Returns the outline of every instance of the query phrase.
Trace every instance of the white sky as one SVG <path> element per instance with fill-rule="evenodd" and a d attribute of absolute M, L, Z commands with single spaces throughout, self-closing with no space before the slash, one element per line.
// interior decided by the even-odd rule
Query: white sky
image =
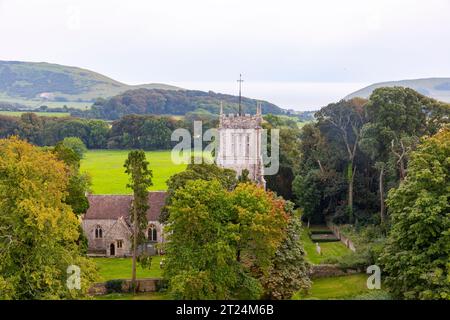
<path fill-rule="evenodd" d="M 0 0 L 0 60 L 44 61 L 87 68 L 126 83 L 162 82 L 172 84 L 185 84 L 192 88 L 220 90 L 236 94 L 236 79 L 241 72 L 244 76 L 244 94 L 257 98 L 268 99 L 284 107 L 307 108 L 327 103 L 340 98 L 363 85 L 381 81 L 429 77 L 450 77 L 450 0 L 313 0 L 309 1 L 177 0 L 128 1 L 107 0 Z M 278 82 L 289 82 L 286 86 Z"/>

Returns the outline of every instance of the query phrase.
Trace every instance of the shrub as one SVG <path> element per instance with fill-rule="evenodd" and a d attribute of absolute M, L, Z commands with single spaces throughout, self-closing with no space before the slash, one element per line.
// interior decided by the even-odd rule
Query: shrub
<path fill-rule="evenodd" d="M 123 288 L 124 280 L 118 279 L 113 279 L 115 280 L 110 280 L 106 282 L 105 286 L 108 294 L 111 293 L 119 293 L 123 292 Z"/>

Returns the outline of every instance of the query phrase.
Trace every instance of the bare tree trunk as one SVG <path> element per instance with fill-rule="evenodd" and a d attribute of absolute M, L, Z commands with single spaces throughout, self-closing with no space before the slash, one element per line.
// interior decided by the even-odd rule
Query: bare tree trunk
<path fill-rule="evenodd" d="M 324 173 L 324 169 L 319 159 L 317 160 L 321 173 Z"/>
<path fill-rule="evenodd" d="M 385 220 L 385 211 L 384 192 L 384 168 L 383 166 L 380 170 L 379 180 L 379 184 L 380 202 L 380 214 L 381 224 L 384 224 Z"/>
<path fill-rule="evenodd" d="M 132 268 L 132 287 L 133 293 L 136 293 L 137 286 L 136 283 L 136 275 L 137 245 L 137 236 L 138 232 L 137 227 L 138 229 L 137 214 L 135 207 L 133 210 L 134 220 L 133 233 L 133 247 Z"/>
<path fill-rule="evenodd" d="M 347 182 L 349 183 L 348 190 L 348 203 L 349 217 L 350 223 L 353 223 L 353 196 L 354 182 L 354 178 L 356 171 L 356 167 L 353 167 L 353 162 L 350 163 L 350 168 L 349 173 L 350 171 L 350 175 L 348 178 L 349 181 Z"/>
<path fill-rule="evenodd" d="M 405 167 L 404 162 L 402 157 L 399 161 L 400 163 L 399 162 L 400 168 L 400 181 L 403 181 L 404 180 L 406 176 Z"/>

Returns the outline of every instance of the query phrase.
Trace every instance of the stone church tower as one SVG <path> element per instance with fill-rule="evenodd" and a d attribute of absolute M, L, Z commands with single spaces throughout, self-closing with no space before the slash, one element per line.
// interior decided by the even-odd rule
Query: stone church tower
<path fill-rule="evenodd" d="M 245 168 L 249 171 L 249 178 L 265 188 L 264 169 L 262 157 L 261 143 L 262 121 L 261 106 L 258 104 L 256 115 L 242 114 L 241 110 L 241 106 L 239 103 L 239 114 L 224 115 L 222 105 L 220 109 L 219 126 L 218 130 L 219 146 L 216 159 L 217 165 L 225 168 L 229 168 L 235 170 L 239 176 Z"/>

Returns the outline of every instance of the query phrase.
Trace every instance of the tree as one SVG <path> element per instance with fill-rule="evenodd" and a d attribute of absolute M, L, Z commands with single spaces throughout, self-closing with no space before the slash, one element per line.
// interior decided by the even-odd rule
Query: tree
<path fill-rule="evenodd" d="M 351 223 L 353 219 L 353 206 L 354 184 L 355 176 L 356 172 L 355 159 L 358 149 L 358 144 L 360 137 L 360 131 L 365 121 L 364 116 L 364 108 L 365 100 L 355 98 L 348 101 L 343 100 L 338 103 L 334 103 L 330 104 L 326 107 L 321 109 L 317 114 L 319 125 L 330 126 L 334 129 L 330 131 L 331 135 L 330 138 L 336 134 L 343 142 L 347 154 L 348 166 L 347 170 L 348 190 L 348 212 Z"/>
<path fill-rule="evenodd" d="M 87 149 L 85 145 L 81 139 L 77 137 L 67 137 L 62 140 L 62 144 L 66 147 L 72 149 L 77 155 L 81 160 L 87 151 Z"/>
<path fill-rule="evenodd" d="M 42 150 L 16 138 L 0 140 L 0 257 L 0 298 L 17 299 L 72 299 L 85 296 L 93 281 L 97 280 L 95 263 L 81 255 L 77 242 L 79 238 L 79 222 L 69 205 L 65 203 L 66 192 L 69 176 L 65 164 L 57 159 L 54 154 Z M 68 277 L 67 268 L 72 265 L 81 267 L 81 290 L 71 289 L 65 284 Z"/>
<path fill-rule="evenodd" d="M 426 97 L 408 88 L 395 87 L 391 88 L 378 88 L 372 93 L 366 106 L 368 124 L 364 124 L 361 132 L 360 147 L 375 162 L 374 166 L 379 173 L 378 179 L 379 185 L 378 191 L 380 200 L 380 217 L 382 224 L 386 220 L 384 192 L 386 188 L 396 187 L 399 181 L 405 180 L 407 172 L 407 162 L 409 155 L 415 148 L 421 136 L 435 133 L 448 119 L 450 108 L 449 106 Z M 391 171 L 397 172 L 398 178 Z"/>
<path fill-rule="evenodd" d="M 262 293 L 261 277 L 267 274 L 274 255 L 284 237 L 289 217 L 284 210 L 284 201 L 276 198 L 273 193 L 267 193 L 261 188 L 253 184 L 239 184 L 234 191 L 227 191 L 218 180 L 207 181 L 203 180 L 193 180 L 175 191 L 169 210 L 168 223 L 166 229 L 169 236 L 165 245 L 166 257 L 164 276 L 169 282 L 169 289 L 176 299 L 259 299 Z"/>
<path fill-rule="evenodd" d="M 138 256 L 138 246 L 145 243 L 145 236 L 144 232 L 148 226 L 148 222 L 146 214 L 149 208 L 148 199 L 148 188 L 153 185 L 152 180 L 152 171 L 148 168 L 149 163 L 146 159 L 145 152 L 141 150 L 133 150 L 135 151 L 130 151 L 124 165 L 126 174 L 130 175 L 130 181 L 127 187 L 132 189 L 133 193 L 133 198 L 130 217 L 133 225 L 133 233 L 132 237 L 133 243 L 132 248 L 133 252 L 132 271 L 132 287 L 135 293 L 136 291 L 136 264 Z"/>
<path fill-rule="evenodd" d="M 246 183 L 251 182 L 250 178 L 249 177 L 249 171 L 247 169 L 243 169 L 240 176 L 239 176 L 237 181 L 239 182 L 237 183 Z"/>
<path fill-rule="evenodd" d="M 171 203 L 174 193 L 180 188 L 184 187 L 189 181 L 201 179 L 207 181 L 218 180 L 223 187 L 228 190 L 232 190 L 237 184 L 236 173 L 234 170 L 219 167 L 215 164 L 209 164 L 204 161 L 198 165 L 193 161 L 188 165 L 185 171 L 179 173 L 171 176 L 167 182 L 166 181 L 168 187 L 167 192 L 166 205 L 159 219 L 161 223 L 165 223 L 168 219 L 169 211 L 167 208 Z"/>
<path fill-rule="evenodd" d="M 279 130 L 279 136 L 280 140 L 279 145 L 279 169 L 277 174 L 265 176 L 267 188 L 275 192 L 286 200 L 290 200 L 293 198 L 292 189 L 292 183 L 294 179 L 294 172 L 298 171 L 299 162 L 298 160 L 300 156 L 299 152 L 300 132 L 296 122 L 292 120 L 287 120 L 273 115 L 269 115 L 264 117 L 270 123 L 264 124 L 264 128 L 270 130 L 275 128 Z M 271 135 L 269 130 L 268 135 L 269 140 Z M 269 148 L 271 145 L 268 141 Z"/>
<path fill-rule="evenodd" d="M 272 260 L 272 264 L 268 272 L 268 276 L 263 278 L 264 296 L 269 299 L 290 299 L 295 292 L 299 290 L 307 290 L 311 287 L 311 282 L 309 278 L 310 265 L 305 258 L 305 251 L 300 239 L 302 230 L 302 224 L 299 216 L 291 208 L 286 211 L 290 212 L 291 216 L 286 233 L 286 237 L 281 244 Z"/>
<path fill-rule="evenodd" d="M 66 190 L 68 193 L 65 199 L 65 203 L 69 204 L 75 214 L 80 215 L 86 212 L 89 207 L 89 202 L 85 194 L 90 191 L 91 183 L 91 177 L 86 173 L 80 173 L 80 156 L 74 150 L 67 146 L 63 142 L 59 142 L 53 149 L 53 152 L 59 160 L 63 161 L 67 166 L 69 178 L 69 182 Z"/>
<path fill-rule="evenodd" d="M 416 151 L 412 152 L 407 177 L 403 180 L 398 188 L 390 191 L 387 200 L 388 209 L 392 220 L 392 227 L 389 233 L 388 240 L 380 259 L 383 266 L 386 284 L 396 297 L 404 299 L 450 299 L 450 284 L 449 280 L 450 272 L 449 260 L 450 248 L 450 168 L 449 164 L 450 154 L 450 129 L 446 128 L 434 136 L 423 141 Z"/>

